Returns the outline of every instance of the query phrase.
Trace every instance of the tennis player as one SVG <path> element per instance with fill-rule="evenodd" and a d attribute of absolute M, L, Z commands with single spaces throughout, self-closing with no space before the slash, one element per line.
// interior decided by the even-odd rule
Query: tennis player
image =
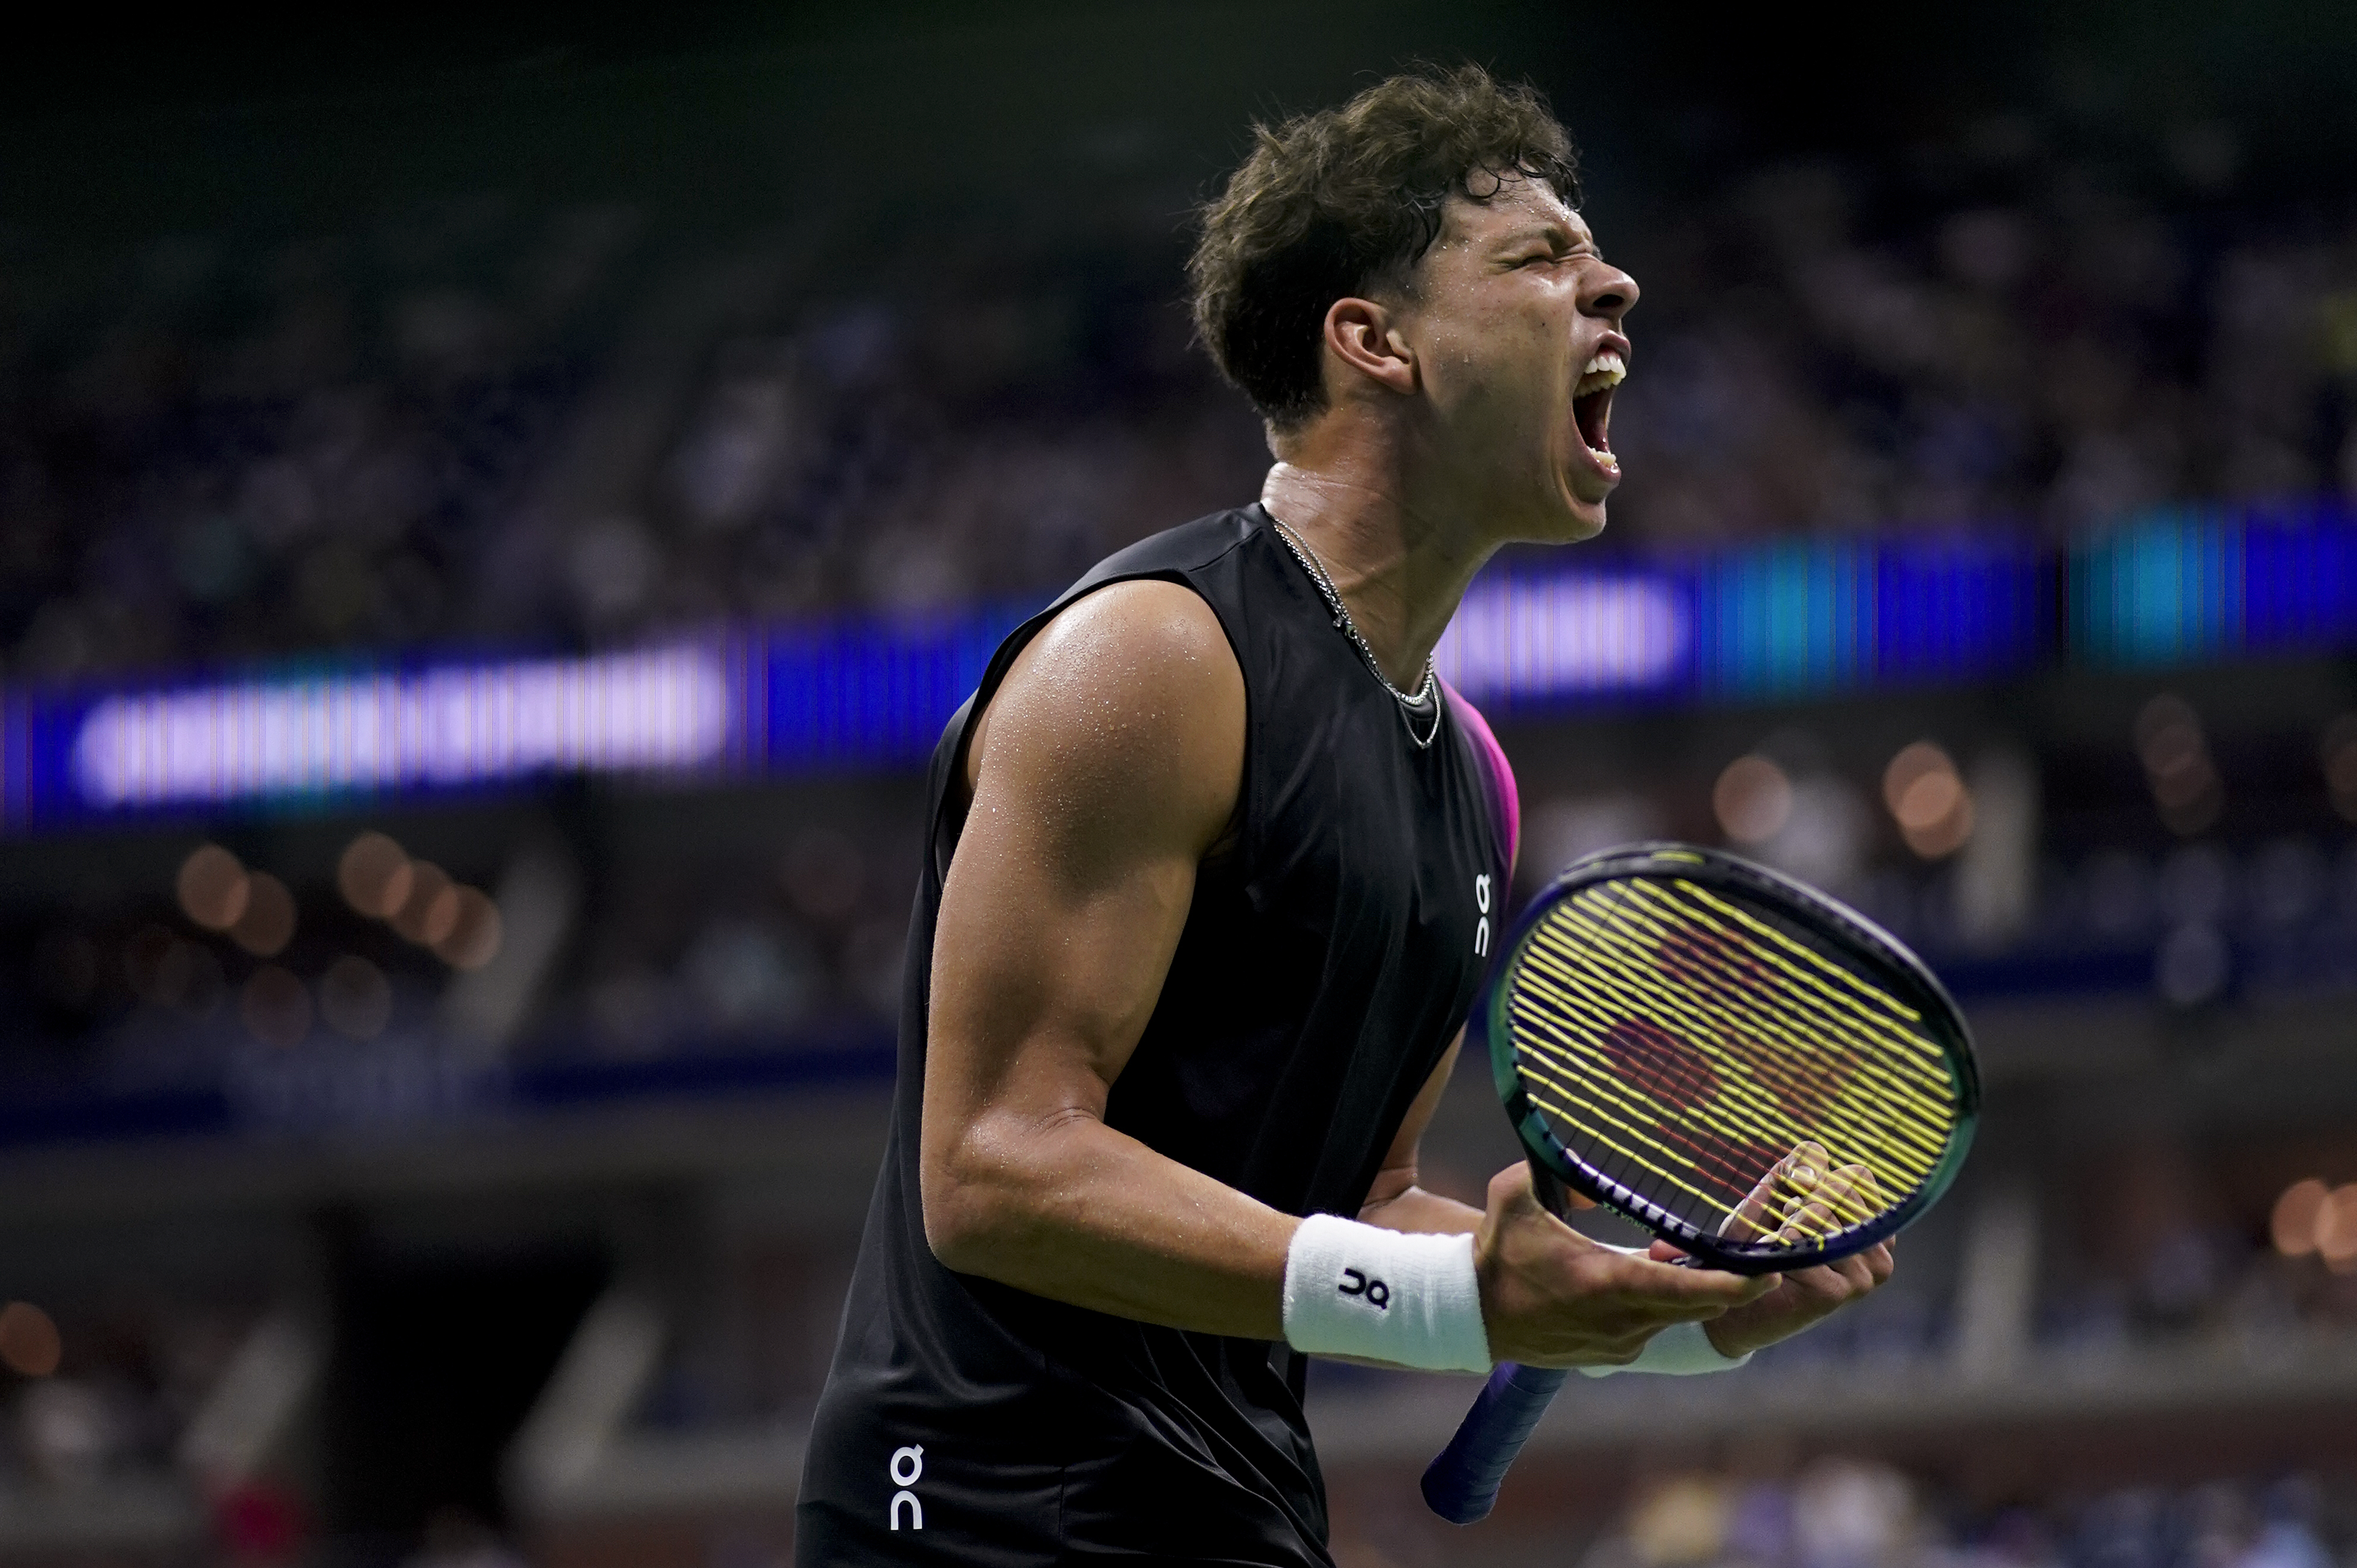
<path fill-rule="evenodd" d="M 1514 779 L 1481 717 L 1434 676 L 1430 654 L 1474 575 L 1508 541 L 1573 542 L 1596 534 L 1620 475 L 1608 428 L 1638 285 L 1603 257 L 1580 215 L 1572 144 L 1536 95 L 1469 68 L 1388 79 L 1341 107 L 1267 130 L 1205 216 L 1189 274 L 1201 339 L 1264 419 L 1275 459 L 1259 503 L 1188 523 L 1113 555 L 1006 640 L 934 754 L 927 863 L 910 930 L 890 1137 L 806 1465 L 796 1526 L 800 1564 L 1328 1563 L 1328 1516 L 1301 1399 L 1308 1355 L 1473 1373 L 1495 1362 L 1689 1372 L 1724 1368 L 1872 1289 L 1890 1272 L 1888 1250 L 1780 1278 L 1747 1279 L 1594 1245 L 1545 1212 L 1521 1165 L 1498 1175 L 1479 1211 L 1417 1186 L 1417 1143 L 1451 1073 L 1469 1008 L 1502 928 L 1518 832 Z M 1807 1145 L 1784 1163 L 1790 1183 L 1828 1180 Z"/>

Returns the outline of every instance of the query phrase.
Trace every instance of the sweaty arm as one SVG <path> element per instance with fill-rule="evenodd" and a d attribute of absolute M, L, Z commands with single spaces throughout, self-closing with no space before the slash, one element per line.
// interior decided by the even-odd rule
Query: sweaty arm
<path fill-rule="evenodd" d="M 1150 1016 L 1189 908 L 1198 865 L 1232 819 L 1244 760 L 1245 698 L 1242 674 L 1215 616 L 1198 596 L 1178 585 L 1144 580 L 1103 587 L 1063 612 L 1021 653 L 981 717 L 967 756 L 971 804 L 944 886 L 935 942 L 922 1124 L 921 1187 L 927 1238 L 945 1265 L 1085 1307 L 1177 1327 L 1265 1340 L 1281 1337 L 1281 1285 L 1294 1219 L 1104 1125 L 1106 1099 Z"/>
<path fill-rule="evenodd" d="M 1183 1329 L 1272 1341 L 1284 1337 L 1287 1253 L 1300 1222 L 1105 1125 L 1106 1101 L 1152 1013 L 1186 918 L 1200 859 L 1231 827 L 1243 768 L 1245 700 L 1242 676 L 1216 618 L 1197 595 L 1178 585 L 1137 581 L 1103 587 L 1068 608 L 1021 653 L 975 725 L 964 772 L 971 802 L 943 888 L 934 950 L 920 1157 L 927 1240 L 945 1266 L 1077 1305 Z M 1405 1126 L 1410 1176 L 1369 1219 L 1394 1230 L 1475 1230 L 1480 1306 L 1491 1356 L 1544 1365 L 1620 1364 L 1666 1323 L 1706 1320 L 1758 1294 L 1764 1283 L 1619 1254 L 1585 1241 L 1536 1204 L 1523 1166 L 1501 1173 L 1483 1214 L 1412 1190 L 1414 1137 L 1438 1101 L 1445 1063 Z"/>

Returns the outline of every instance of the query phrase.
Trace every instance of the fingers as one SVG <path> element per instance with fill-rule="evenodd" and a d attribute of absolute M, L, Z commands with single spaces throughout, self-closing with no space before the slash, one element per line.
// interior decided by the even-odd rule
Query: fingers
<path fill-rule="evenodd" d="M 1878 1244 L 1861 1252 L 1824 1264 L 1792 1272 L 1787 1275 L 1797 1291 L 1829 1306 L 1841 1305 L 1869 1294 L 1889 1278 L 1895 1266 L 1887 1244 Z"/>
<path fill-rule="evenodd" d="M 1831 1156 L 1824 1145 L 1813 1140 L 1805 1140 L 1796 1144 L 1785 1162 L 1794 1181 L 1804 1187 L 1812 1185 L 1825 1174 L 1831 1164 Z"/>
<path fill-rule="evenodd" d="M 1879 1190 L 1868 1167 L 1855 1163 L 1826 1173 L 1803 1160 L 1796 1163 L 1784 1184 L 1791 1194 L 1773 1239 L 1790 1245 L 1820 1239 L 1834 1231 L 1864 1222 L 1882 1210 Z"/>
<path fill-rule="evenodd" d="M 1877 1283 L 1862 1256 L 1854 1255 L 1838 1261 L 1834 1269 L 1841 1283 L 1842 1290 L 1841 1299 L 1845 1301 L 1857 1299 L 1871 1292 Z"/>
<path fill-rule="evenodd" d="M 1689 1316 L 1707 1316 L 1753 1301 L 1775 1288 L 1779 1275 L 1745 1276 L 1719 1270 L 1679 1266 L 1650 1257 L 1621 1256 L 1615 1285 L 1626 1301 L 1673 1315 L 1680 1321 Z"/>
<path fill-rule="evenodd" d="M 1745 1199 L 1720 1227 L 1720 1234 L 1738 1240 L 1752 1240 L 1770 1235 L 1776 1226 L 1766 1222 L 1778 1199 L 1813 1185 L 1830 1163 L 1830 1157 L 1821 1144 L 1804 1140 L 1763 1174 Z M 1806 1171 L 1803 1188 L 1793 1187 L 1796 1170 Z"/>
<path fill-rule="evenodd" d="M 1720 1226 L 1720 1235 L 1738 1240 L 1751 1240 L 1765 1233 L 1763 1219 L 1793 1164 L 1793 1156 L 1790 1153 L 1767 1171 L 1738 1207 Z"/>

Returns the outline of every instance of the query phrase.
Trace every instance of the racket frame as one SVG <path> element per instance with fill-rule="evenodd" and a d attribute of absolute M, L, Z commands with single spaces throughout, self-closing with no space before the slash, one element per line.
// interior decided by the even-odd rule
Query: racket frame
<path fill-rule="evenodd" d="M 1957 1005 L 1931 970 L 1890 933 L 1805 885 L 1731 854 L 1679 843 L 1653 842 L 1606 850 L 1572 863 L 1523 910 L 1508 937 L 1468 1025 L 1479 1047 L 1488 1053 L 1499 1094 L 1534 1165 L 1584 1197 L 1674 1244 L 1699 1263 L 1743 1274 L 1766 1273 L 1835 1261 L 1867 1249 L 1901 1230 L 1938 1200 L 1960 1171 L 1976 1128 L 1982 1093 L 1969 1029 Z M 1512 1030 L 1505 1016 L 1510 978 L 1525 945 L 1553 908 L 1580 889 L 1598 883 L 1638 876 L 1690 883 L 1764 903 L 1788 920 L 1869 961 L 1878 978 L 1921 1015 L 1926 1032 L 1941 1047 L 1955 1096 L 1957 1123 L 1941 1159 L 1921 1187 L 1893 1208 L 1812 1246 L 1770 1249 L 1727 1243 L 1590 1166 L 1564 1145 L 1523 1089 Z"/>

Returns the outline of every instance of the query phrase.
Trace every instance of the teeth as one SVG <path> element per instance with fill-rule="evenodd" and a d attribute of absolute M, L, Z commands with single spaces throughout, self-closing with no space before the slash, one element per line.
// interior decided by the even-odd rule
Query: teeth
<path fill-rule="evenodd" d="M 1618 351 L 1605 350 L 1594 355 L 1585 366 L 1576 387 L 1576 395 L 1583 396 L 1615 386 L 1624 380 L 1627 372 L 1624 362 Z"/>

